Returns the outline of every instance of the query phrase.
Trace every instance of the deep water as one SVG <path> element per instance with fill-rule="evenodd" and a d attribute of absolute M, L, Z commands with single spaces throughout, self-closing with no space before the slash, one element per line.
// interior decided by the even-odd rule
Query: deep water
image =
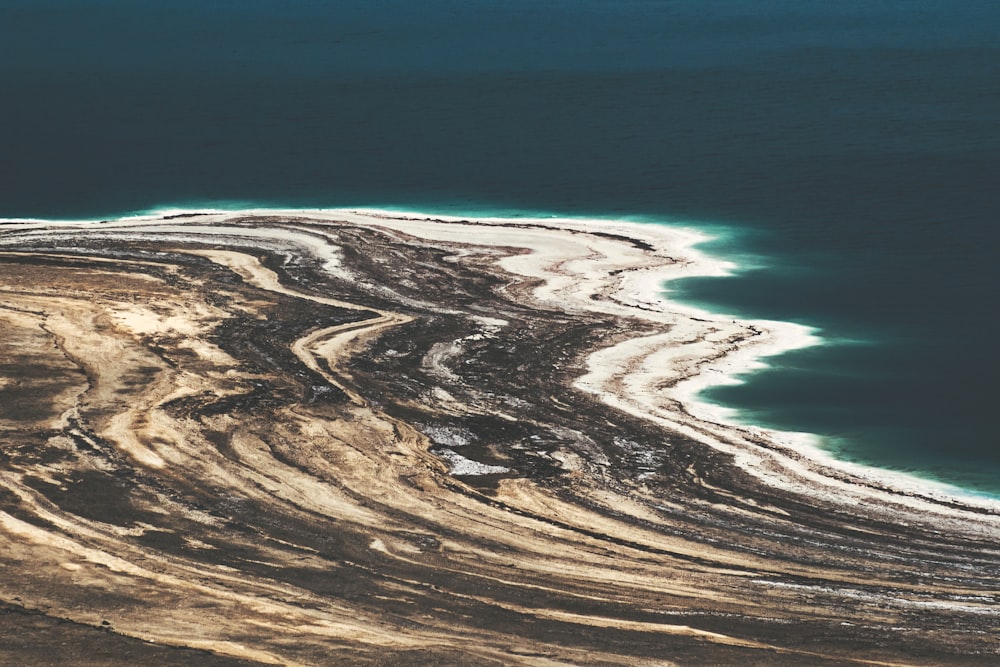
<path fill-rule="evenodd" d="M 675 286 L 684 298 L 727 312 L 802 322 L 818 327 L 830 344 L 782 356 L 741 386 L 714 389 L 706 397 L 739 408 L 749 422 L 821 434 L 842 457 L 1000 493 L 1000 444 L 993 424 L 1000 362 L 995 343 L 1000 317 L 993 303 L 1000 280 L 1000 177 L 1000 4 L 941 0 L 864 2 L 694 0 L 304 1 L 138 2 L 134 0 L 0 0 L 0 217 L 96 218 L 164 206 L 267 204 L 283 206 L 385 206 L 447 212 L 546 212 L 563 215 L 621 216 L 722 230 L 709 250 L 742 259 L 747 269 L 734 278 L 690 280 Z"/>

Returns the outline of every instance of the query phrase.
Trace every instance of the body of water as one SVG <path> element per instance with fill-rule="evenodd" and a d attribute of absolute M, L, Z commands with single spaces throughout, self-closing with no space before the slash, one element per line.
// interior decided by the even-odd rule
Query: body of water
<path fill-rule="evenodd" d="M 77 218 L 107 217 L 164 206 L 392 207 L 443 212 L 613 216 L 703 227 L 718 234 L 709 250 L 738 259 L 745 269 L 730 279 L 691 279 L 672 287 L 680 297 L 728 313 L 802 322 L 818 328 L 828 345 L 786 354 L 739 386 L 712 389 L 705 398 L 738 408 L 748 422 L 819 434 L 843 458 L 1000 493 L 1000 441 L 993 426 L 1000 361 L 995 344 L 1000 318 L 992 300 L 1000 283 L 1000 4 L 938 0 L 828 3 L 810 0 L 466 0 L 270 1 L 0 0 L 0 217 Z"/>

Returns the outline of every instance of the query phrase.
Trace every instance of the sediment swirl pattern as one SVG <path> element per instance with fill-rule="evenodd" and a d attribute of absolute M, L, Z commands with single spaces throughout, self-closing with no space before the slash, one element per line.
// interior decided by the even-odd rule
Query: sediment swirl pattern
<path fill-rule="evenodd" d="M 788 324 L 734 321 L 664 301 L 656 293 L 664 278 L 725 270 L 694 250 L 688 233 L 641 226 L 522 220 L 438 220 L 373 212 L 191 213 L 87 224 L 11 222 L 0 227 L 0 586 L 2 664 L 128 664 L 869 665 L 995 664 L 1000 658 L 1000 511 L 995 504 L 828 460 L 803 439 L 728 424 L 690 399 L 698 388 L 776 351 L 808 342 L 808 332 Z"/>

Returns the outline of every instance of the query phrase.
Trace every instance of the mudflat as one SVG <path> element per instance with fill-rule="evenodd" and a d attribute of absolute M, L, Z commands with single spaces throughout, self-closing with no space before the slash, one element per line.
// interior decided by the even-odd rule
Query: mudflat
<path fill-rule="evenodd" d="M 0 664 L 156 664 L 797 665 L 991 665 L 1000 659 L 1000 510 L 994 503 L 831 460 L 806 439 L 731 424 L 695 399 L 698 389 L 784 349 L 810 344 L 807 329 L 779 323 L 733 321 L 662 299 L 662 280 L 725 270 L 692 247 L 697 239 L 682 231 L 564 221 L 435 219 L 371 211 L 191 213 L 84 224 L 10 223 L 0 232 Z"/>

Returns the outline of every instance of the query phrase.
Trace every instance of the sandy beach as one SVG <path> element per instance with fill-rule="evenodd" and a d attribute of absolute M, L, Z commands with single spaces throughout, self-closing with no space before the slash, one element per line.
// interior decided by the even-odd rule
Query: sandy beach
<path fill-rule="evenodd" d="M 812 437 L 740 425 L 723 409 L 698 401 L 697 393 L 765 363 L 768 356 L 822 342 L 806 326 L 717 315 L 663 298 L 664 282 L 688 276 L 723 275 L 732 267 L 697 250 L 701 235 L 685 229 L 609 221 L 448 218 L 372 210 L 183 211 L 95 222 L 7 221 L 0 229 L 0 503 L 0 592 L 1 664 L 156 664 L 797 665 L 991 665 L 1000 659 L 1000 503 L 914 478 L 834 460 Z"/>

